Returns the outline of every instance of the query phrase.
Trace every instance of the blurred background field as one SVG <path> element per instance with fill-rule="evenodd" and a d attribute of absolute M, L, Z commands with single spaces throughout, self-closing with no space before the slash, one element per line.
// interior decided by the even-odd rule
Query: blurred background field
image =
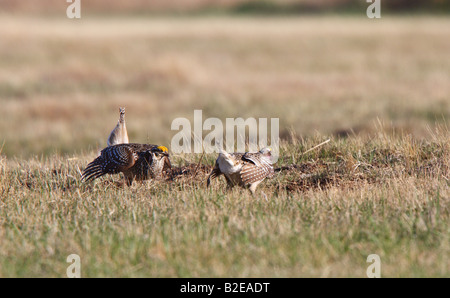
<path fill-rule="evenodd" d="M 434 11 L 445 13 L 449 1 L 391 1 L 382 3 L 382 19 L 367 19 L 365 1 L 125 1 L 82 1 L 82 19 L 67 19 L 65 1 L 3 1 L 1 5 L 0 48 L 0 101 L 2 109 L 0 120 L 0 142 L 4 143 L 2 155 L 28 158 L 55 153 L 76 154 L 104 147 L 109 133 L 117 121 L 119 106 L 126 106 L 128 131 L 132 141 L 169 144 L 176 131 L 169 130 L 172 120 L 179 116 L 193 119 L 193 109 L 203 109 L 203 118 L 252 117 L 280 118 L 280 137 L 288 140 L 293 130 L 298 137 L 307 137 L 318 133 L 345 137 L 349 134 L 372 134 L 377 118 L 384 122 L 386 130 L 399 130 L 419 138 L 427 138 L 427 127 L 447 121 L 450 113 L 450 38 L 450 19 L 445 15 L 429 14 Z M 278 7 L 263 12 L 260 6 Z M 428 13 L 416 15 L 420 8 Z M 312 15 L 310 6 L 317 7 Z M 399 10 L 401 15 L 391 14 Z"/>

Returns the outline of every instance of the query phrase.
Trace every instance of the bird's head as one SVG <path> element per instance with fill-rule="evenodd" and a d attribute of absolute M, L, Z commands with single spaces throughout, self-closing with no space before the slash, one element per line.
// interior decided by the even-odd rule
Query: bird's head
<path fill-rule="evenodd" d="M 272 149 L 269 147 L 265 147 L 263 148 L 259 151 L 262 156 L 266 158 L 271 162 L 272 162 Z"/>
<path fill-rule="evenodd" d="M 263 148 L 259 151 L 262 155 L 267 156 L 271 156 L 272 154 L 272 149 L 269 147 L 265 147 Z"/>
<path fill-rule="evenodd" d="M 152 154 L 154 154 L 156 156 L 169 156 L 169 153 L 167 147 L 163 146 L 160 146 L 156 147 L 151 150 Z"/>
<path fill-rule="evenodd" d="M 159 146 L 154 148 L 151 150 L 152 157 L 152 161 L 153 160 L 157 162 L 153 165 L 157 167 L 162 167 L 161 170 L 164 171 L 164 169 L 168 169 L 172 168 L 167 147 L 163 146 Z"/>
<path fill-rule="evenodd" d="M 122 123 L 125 121 L 125 107 L 119 107 L 119 122 Z"/>

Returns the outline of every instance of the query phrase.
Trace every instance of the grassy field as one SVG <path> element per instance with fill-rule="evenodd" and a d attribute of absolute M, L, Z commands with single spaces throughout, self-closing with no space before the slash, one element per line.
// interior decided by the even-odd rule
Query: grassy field
<path fill-rule="evenodd" d="M 444 122 L 450 116 L 450 77 L 450 61 L 447 56 L 450 51 L 450 20 L 443 18 L 388 18 L 378 21 L 361 18 L 317 17 L 287 18 L 154 18 L 147 19 L 101 18 L 75 20 L 52 18 L 46 19 L 2 16 L 0 58 L 0 99 L 2 110 L 0 121 L 1 140 L 5 142 L 2 154 L 27 158 L 36 155 L 57 153 L 66 154 L 80 153 L 105 147 L 107 136 L 117 121 L 119 105 L 127 106 L 129 136 L 133 141 L 169 144 L 176 132 L 170 130 L 171 123 L 177 116 L 193 119 L 193 109 L 202 109 L 204 118 L 249 117 L 280 118 L 280 136 L 288 139 L 292 129 L 300 136 L 310 136 L 316 133 L 340 135 L 373 133 L 378 118 L 384 121 L 386 130 L 400 130 L 420 138 L 427 137 L 427 126 Z"/>
<path fill-rule="evenodd" d="M 61 18 L 17 17 L 2 16 L 0 31 L 0 140 L 3 144 L 0 157 L 0 277 L 66 277 L 67 255 L 78 254 L 81 258 L 81 275 L 88 277 L 366 277 L 367 255 L 378 254 L 381 259 L 382 277 L 449 277 L 450 144 L 449 140 L 450 90 L 450 19 L 430 17 L 388 17 L 377 21 L 355 17 L 250 18 L 242 17 L 142 18 L 84 18 L 78 21 Z M 215 181 L 210 189 L 206 188 L 206 176 L 215 159 L 215 154 L 207 154 L 202 161 L 206 166 L 194 177 L 180 176 L 171 181 L 150 181 L 127 188 L 117 186 L 121 178 L 108 176 L 91 185 L 80 182 L 80 172 L 106 144 L 106 138 L 118 119 L 118 106 L 126 106 L 128 131 L 131 141 L 169 145 L 175 131 L 170 130 L 171 121 L 177 117 L 192 119 L 194 109 L 202 109 L 204 118 L 251 117 L 280 117 L 281 155 L 276 167 L 297 163 L 297 168 L 280 172 L 260 186 L 255 197 L 240 188 L 226 193 L 223 179 Z M 172 155 L 172 163 L 177 167 L 198 163 L 200 155 Z M 330 137 L 331 142 L 307 154 L 301 153 Z"/>
<path fill-rule="evenodd" d="M 449 189 L 450 149 L 447 130 L 437 133 L 431 142 L 418 142 L 408 137 L 391 138 L 385 135 L 372 139 L 335 140 L 320 150 L 302 155 L 304 151 L 320 141 L 319 137 L 294 144 L 283 144 L 281 164 L 299 164 L 299 169 L 281 171 L 261 187 L 255 197 L 240 188 L 226 193 L 224 179 L 217 181 L 207 190 L 205 181 L 210 166 L 199 172 L 196 177 L 182 176 L 166 182 L 151 181 L 128 188 L 118 187 L 119 177 L 105 177 L 93 185 L 80 183 L 79 172 L 94 155 L 76 159 L 55 157 L 3 163 L 0 184 L 2 198 L 0 212 L 1 259 L 0 276 L 64 277 L 67 264 L 65 258 L 74 252 L 81 257 L 82 277 L 348 277 L 365 277 L 367 256 L 375 253 L 381 257 L 382 277 L 449 277 Z M 173 156 L 173 163 L 179 166 L 197 162 L 198 156 Z M 214 156 L 208 156 L 204 163 L 212 164 Z"/>

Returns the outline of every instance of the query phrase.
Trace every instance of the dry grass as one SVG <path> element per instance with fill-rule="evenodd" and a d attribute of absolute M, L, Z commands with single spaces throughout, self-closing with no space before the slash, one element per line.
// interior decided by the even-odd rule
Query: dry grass
<path fill-rule="evenodd" d="M 85 18 L 80 22 L 56 18 L 2 17 L 0 52 L 0 142 L 4 142 L 0 163 L 0 277 L 46 276 L 63 277 L 67 269 L 66 257 L 73 252 L 81 256 L 82 276 L 217 277 L 277 277 L 344 276 L 365 277 L 367 255 L 375 253 L 381 256 L 383 277 L 449 277 L 449 169 L 450 151 L 448 123 L 450 104 L 449 20 L 442 18 L 387 18 L 377 21 L 360 18 L 315 17 L 289 18 L 141 18 Z M 207 190 L 204 180 L 216 156 L 207 153 L 194 179 L 191 175 L 200 155 L 172 155 L 177 175 L 173 180 L 162 182 L 151 181 L 128 188 L 119 187 L 120 177 L 105 177 L 92 184 L 81 184 L 79 173 L 106 143 L 106 139 L 117 120 L 119 106 L 126 106 L 129 136 L 132 141 L 168 144 L 175 133 L 169 129 L 175 117 L 193 118 L 193 109 L 203 109 L 203 117 L 279 117 L 282 141 L 278 167 L 295 164 L 262 184 L 256 197 L 252 198 L 247 191 L 238 189 L 226 194 L 224 181 L 218 180 Z M 302 153 L 330 137 L 330 143 L 306 154 Z M 179 169 L 191 164 L 184 175 Z"/>
<path fill-rule="evenodd" d="M 282 144 L 282 157 L 278 165 L 296 164 L 297 168 L 281 171 L 261 185 L 256 196 L 252 198 L 247 190 L 237 188 L 225 193 L 225 181 L 218 179 L 209 190 L 204 183 L 216 156 L 207 154 L 204 164 L 193 178 L 199 156 L 183 155 L 172 158 L 176 174 L 174 179 L 160 182 L 150 181 L 127 188 L 118 187 L 122 178 L 107 176 L 91 184 L 81 184 L 79 169 L 83 169 L 93 156 L 66 159 L 57 156 L 45 159 L 9 160 L 3 165 L 0 183 L 0 219 L 1 251 L 0 276 L 44 276 L 63 277 L 68 265 L 64 259 L 73 252 L 80 255 L 84 277 L 299 277 L 365 277 L 367 255 L 377 253 L 382 259 L 382 277 L 448 277 L 450 195 L 449 188 L 450 151 L 449 132 L 445 129 L 435 134 L 432 142 L 417 141 L 408 136 L 393 138 L 384 134 L 370 139 L 332 140 L 325 148 L 302 155 L 304 151 L 320 141 L 319 136 L 294 144 Z"/>

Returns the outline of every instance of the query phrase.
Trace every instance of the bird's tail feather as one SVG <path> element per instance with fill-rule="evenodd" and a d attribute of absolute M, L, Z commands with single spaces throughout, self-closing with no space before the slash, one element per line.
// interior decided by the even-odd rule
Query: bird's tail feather
<path fill-rule="evenodd" d="M 100 156 L 90 163 L 88 165 L 84 171 L 83 172 L 82 177 L 82 181 L 88 181 L 93 180 L 102 176 L 106 174 L 104 171 L 103 163 L 104 161 L 102 157 L 103 156 Z"/>

